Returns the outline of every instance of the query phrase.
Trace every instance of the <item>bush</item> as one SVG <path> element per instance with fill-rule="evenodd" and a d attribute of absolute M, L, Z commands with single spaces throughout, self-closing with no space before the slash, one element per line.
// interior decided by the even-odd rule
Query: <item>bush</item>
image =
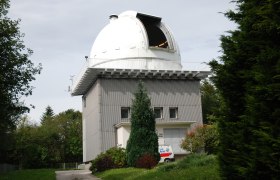
<path fill-rule="evenodd" d="M 136 167 L 141 168 L 151 169 L 151 168 L 155 167 L 158 163 L 157 159 L 152 155 L 150 154 L 144 154 L 138 158 L 136 162 Z"/>
<path fill-rule="evenodd" d="M 171 163 L 169 163 L 163 164 L 164 165 L 158 167 L 157 169 L 162 172 L 167 172 L 172 171 L 179 168 L 177 168 L 177 163 L 175 162 Z"/>
<path fill-rule="evenodd" d="M 175 170 L 186 169 L 187 169 L 195 167 L 201 167 L 210 166 L 216 164 L 217 164 L 217 160 L 216 155 L 208 155 L 204 153 L 200 153 L 202 154 L 191 154 L 180 160 L 176 162 L 164 164 L 163 165 L 158 167 L 157 169 L 162 172 L 167 172 Z"/>
<path fill-rule="evenodd" d="M 204 153 L 200 153 L 202 154 L 192 154 L 188 156 L 187 156 L 183 159 L 177 163 L 177 167 L 182 169 L 192 167 L 206 166 L 211 164 L 216 161 L 216 156 L 214 155 L 208 155 Z"/>
<path fill-rule="evenodd" d="M 186 136 L 182 142 L 181 145 L 182 148 L 188 151 L 197 153 L 205 151 L 206 153 L 210 154 L 214 154 L 218 151 L 217 150 L 219 144 L 218 137 L 217 127 L 214 123 L 213 125 L 207 125 L 199 126 L 195 128 L 191 131 L 186 134 Z"/>
<path fill-rule="evenodd" d="M 110 148 L 110 149 L 106 151 L 106 155 L 107 153 L 112 159 L 114 164 L 114 168 L 121 168 L 126 167 L 127 163 L 126 162 L 126 155 L 125 150 L 126 149 L 117 147 L 114 147 Z"/>
<path fill-rule="evenodd" d="M 116 168 L 121 168 L 126 167 L 126 158 L 125 149 L 123 148 L 122 148 L 115 147 L 111 148 L 105 152 L 100 154 L 92 161 L 92 165 L 89 169 L 93 172 L 92 173 L 100 172 L 111 169 Z"/>
<path fill-rule="evenodd" d="M 101 153 L 97 158 L 92 161 L 92 167 L 91 165 L 90 169 L 92 172 L 92 173 L 105 171 L 106 170 L 111 169 L 115 166 L 114 165 L 112 158 L 108 155 L 103 153 Z"/>

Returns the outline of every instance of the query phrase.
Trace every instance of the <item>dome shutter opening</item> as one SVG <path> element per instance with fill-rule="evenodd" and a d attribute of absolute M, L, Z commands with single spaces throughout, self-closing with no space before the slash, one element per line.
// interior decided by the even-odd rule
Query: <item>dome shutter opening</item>
<path fill-rule="evenodd" d="M 143 24 L 146 30 L 148 37 L 149 45 L 150 47 L 165 48 L 170 48 L 168 42 L 167 38 L 163 31 L 162 31 L 160 27 L 161 23 L 161 18 L 144 14 L 139 13 L 138 12 L 136 17 L 143 23 Z"/>

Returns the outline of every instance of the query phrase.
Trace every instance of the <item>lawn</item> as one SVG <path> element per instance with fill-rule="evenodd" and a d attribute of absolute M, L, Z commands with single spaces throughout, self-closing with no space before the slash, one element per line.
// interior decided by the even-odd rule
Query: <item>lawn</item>
<path fill-rule="evenodd" d="M 114 180 L 125 179 L 127 180 L 158 179 L 164 180 L 177 179 L 175 180 L 186 179 L 190 180 L 195 179 L 213 179 L 218 180 L 220 179 L 219 174 L 218 165 L 217 161 L 216 156 L 212 155 L 200 154 L 194 154 L 183 159 L 172 163 L 161 165 L 151 170 L 133 168 L 129 168 L 115 169 L 110 170 L 95 174 L 97 176 L 105 180 Z"/>
<path fill-rule="evenodd" d="M 200 154 L 193 154 L 181 160 L 167 164 L 159 165 L 155 168 L 151 170 L 144 169 L 132 168 L 113 169 L 99 173 L 94 174 L 104 180 L 140 180 L 145 179 L 149 180 L 156 179 L 167 180 L 174 179 L 178 180 L 183 179 L 191 180 L 193 179 L 197 180 L 202 179 L 212 180 L 210 179 L 220 180 L 219 171 L 216 156 L 212 155 Z M 6 173 L 0 173 L 0 180 L 26 180 L 24 179 L 33 180 L 55 180 L 55 169 L 34 169 L 32 170 L 23 170 L 13 171 Z"/>
<path fill-rule="evenodd" d="M 53 169 L 29 169 L 27 170 L 22 170 L 12 171 L 5 173 L 0 173 L 0 180 L 55 180 L 55 170 Z"/>

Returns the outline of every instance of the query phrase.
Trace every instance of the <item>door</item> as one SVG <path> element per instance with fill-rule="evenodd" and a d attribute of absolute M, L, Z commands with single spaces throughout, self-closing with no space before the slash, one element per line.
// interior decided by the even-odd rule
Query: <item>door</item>
<path fill-rule="evenodd" d="M 173 150 L 174 154 L 179 154 L 186 153 L 186 151 L 182 149 L 181 149 L 180 145 L 182 141 L 183 137 L 184 138 L 187 131 L 187 128 L 165 128 L 164 130 L 163 128 L 164 136 L 164 144 L 167 145 L 171 145 L 171 146 Z"/>

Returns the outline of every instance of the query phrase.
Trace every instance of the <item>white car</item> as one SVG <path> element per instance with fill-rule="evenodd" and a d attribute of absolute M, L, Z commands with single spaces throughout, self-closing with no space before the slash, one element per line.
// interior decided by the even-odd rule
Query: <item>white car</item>
<path fill-rule="evenodd" d="M 173 150 L 172 152 L 172 147 L 169 145 L 160 145 L 158 149 L 159 149 L 160 156 L 161 158 L 159 162 L 161 163 L 162 162 L 168 162 L 173 161 L 175 160 Z"/>

